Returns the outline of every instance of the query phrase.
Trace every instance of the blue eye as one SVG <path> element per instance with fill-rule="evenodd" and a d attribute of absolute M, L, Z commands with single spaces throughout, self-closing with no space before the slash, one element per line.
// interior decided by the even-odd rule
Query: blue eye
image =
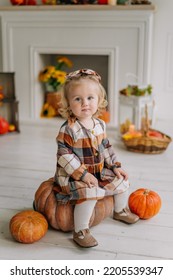
<path fill-rule="evenodd" d="M 80 98 L 78 97 L 74 99 L 76 100 L 74 101 L 80 101 Z"/>

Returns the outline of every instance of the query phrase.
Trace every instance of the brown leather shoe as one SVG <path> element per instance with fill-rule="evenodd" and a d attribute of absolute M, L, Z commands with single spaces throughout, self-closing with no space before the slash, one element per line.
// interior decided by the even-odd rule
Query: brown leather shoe
<path fill-rule="evenodd" d="M 97 240 L 91 235 L 89 229 L 85 229 L 83 230 L 82 230 L 76 233 L 75 231 L 73 234 L 73 239 L 76 243 L 82 247 L 88 248 L 91 247 L 97 246 L 98 244 Z"/>
<path fill-rule="evenodd" d="M 117 220 L 130 224 L 136 223 L 139 219 L 139 217 L 135 214 L 130 211 L 130 209 L 126 208 L 124 208 L 121 212 L 117 213 L 114 211 L 113 215 L 113 219 Z"/>

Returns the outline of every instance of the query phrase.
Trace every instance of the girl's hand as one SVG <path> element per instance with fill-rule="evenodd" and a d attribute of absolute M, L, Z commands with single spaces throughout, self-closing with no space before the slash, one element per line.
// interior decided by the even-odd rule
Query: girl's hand
<path fill-rule="evenodd" d="M 128 175 L 123 169 L 119 168 L 114 168 L 113 170 L 114 174 L 118 177 L 119 180 L 123 175 L 125 181 L 129 180 L 128 179 Z"/>
<path fill-rule="evenodd" d="M 97 178 L 94 177 L 91 173 L 87 172 L 83 178 L 82 181 L 86 183 L 87 184 L 89 188 L 96 187 L 98 187 L 98 182 Z"/>

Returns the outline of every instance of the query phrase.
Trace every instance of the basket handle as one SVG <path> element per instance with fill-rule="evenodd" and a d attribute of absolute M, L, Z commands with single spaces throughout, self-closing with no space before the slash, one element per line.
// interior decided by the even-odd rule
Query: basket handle
<path fill-rule="evenodd" d="M 126 76 L 126 81 L 128 85 L 134 85 L 134 84 L 138 85 L 139 81 L 139 79 L 135 74 L 131 73 L 127 73 Z M 132 80 L 133 78 L 133 82 Z"/>
<path fill-rule="evenodd" d="M 145 120 L 143 132 L 144 136 L 146 136 L 148 132 L 150 127 L 148 115 L 148 107 L 146 103 L 145 108 Z"/>

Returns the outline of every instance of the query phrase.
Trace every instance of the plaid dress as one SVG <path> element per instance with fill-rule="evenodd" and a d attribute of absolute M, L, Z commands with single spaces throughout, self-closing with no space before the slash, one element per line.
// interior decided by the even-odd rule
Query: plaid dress
<path fill-rule="evenodd" d="M 129 186 L 122 178 L 118 179 L 111 169 L 117 160 L 115 153 L 106 136 L 106 127 L 104 121 L 95 118 L 93 119 L 94 123 L 93 129 L 87 129 L 77 120 L 67 120 L 61 127 L 59 133 L 56 139 L 58 144 L 57 157 L 57 163 L 56 172 L 54 178 L 55 182 L 58 186 L 58 191 L 56 194 L 57 201 L 62 204 L 69 203 L 76 204 L 86 200 L 93 199 L 97 200 L 101 199 L 105 196 L 112 195 L 124 192 Z M 99 187 L 95 187 L 89 188 L 87 184 L 82 181 L 81 178 L 86 172 L 92 173 L 98 180 Z"/>

